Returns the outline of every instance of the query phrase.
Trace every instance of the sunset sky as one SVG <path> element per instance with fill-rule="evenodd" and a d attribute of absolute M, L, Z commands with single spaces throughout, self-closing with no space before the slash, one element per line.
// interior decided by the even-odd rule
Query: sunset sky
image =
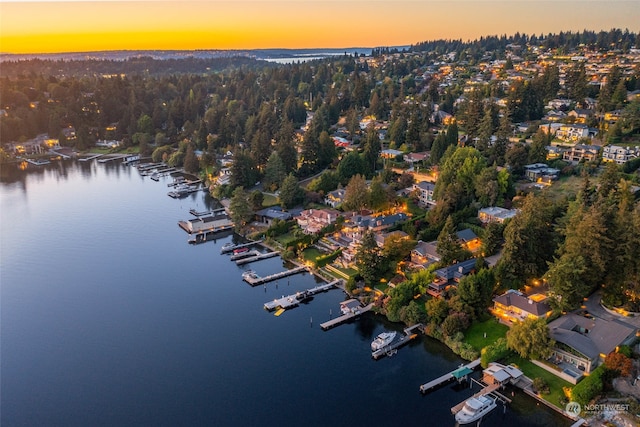
<path fill-rule="evenodd" d="M 369 1 L 361 0 L 289 0 L 285 1 L 257 0 L 117 1 L 0 1 L 0 53 L 38 53 L 133 49 L 213 49 L 363 47 L 407 45 L 438 38 L 474 39 L 484 35 L 523 33 L 536 34 L 564 31 L 607 30 L 616 27 L 640 33 L 640 0 L 564 1 L 509 0 L 505 1 L 465 0 L 434 1 L 430 0 Z"/>

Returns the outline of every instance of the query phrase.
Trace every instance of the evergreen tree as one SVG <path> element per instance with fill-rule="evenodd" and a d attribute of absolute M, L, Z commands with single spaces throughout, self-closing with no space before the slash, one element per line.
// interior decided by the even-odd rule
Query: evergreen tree
<path fill-rule="evenodd" d="M 230 201 L 230 216 L 234 223 L 237 230 L 242 229 L 251 219 L 253 215 L 248 200 L 248 193 L 240 186 L 233 191 L 233 195 Z"/>
<path fill-rule="evenodd" d="M 183 166 L 185 171 L 191 173 L 196 173 L 199 169 L 199 163 L 197 158 L 195 154 L 193 144 L 188 144 Z"/>
<path fill-rule="evenodd" d="M 369 190 L 363 176 L 358 174 L 351 178 L 345 189 L 345 195 L 343 204 L 344 210 L 349 210 L 358 211 L 368 206 L 369 200 Z"/>
<path fill-rule="evenodd" d="M 367 231 L 364 235 L 361 243 L 356 252 L 355 258 L 358 271 L 367 284 L 371 285 L 377 282 L 379 278 L 378 274 L 381 270 L 381 266 L 383 258 L 379 247 L 376 242 L 374 233 L 371 231 Z"/>
<path fill-rule="evenodd" d="M 265 169 L 265 175 L 263 179 L 263 183 L 265 190 L 270 191 L 275 191 L 280 185 L 284 179 L 287 175 L 284 163 L 283 162 L 278 153 L 279 152 L 274 151 L 270 156 L 267 162 Z"/>
<path fill-rule="evenodd" d="M 301 203 L 304 198 L 304 194 L 302 189 L 299 185 L 297 179 L 290 173 L 283 181 L 280 187 L 279 199 L 280 203 L 283 207 L 288 209 L 293 207 Z"/>
<path fill-rule="evenodd" d="M 437 252 L 440 256 L 440 262 L 444 265 L 450 265 L 456 262 L 460 262 L 470 258 L 471 257 L 471 253 L 463 248 L 460 243 L 456 233 L 456 229 L 451 216 L 448 216 L 442 229 L 438 236 L 437 243 Z"/>

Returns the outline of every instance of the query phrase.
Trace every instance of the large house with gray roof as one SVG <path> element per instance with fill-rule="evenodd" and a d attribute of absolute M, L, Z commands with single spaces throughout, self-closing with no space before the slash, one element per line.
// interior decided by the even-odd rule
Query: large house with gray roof
<path fill-rule="evenodd" d="M 556 342 L 550 361 L 556 364 L 573 367 L 579 374 L 583 372 L 590 373 L 601 363 L 608 354 L 615 350 L 617 346 L 631 343 L 635 339 L 636 329 L 629 325 L 613 320 L 607 320 L 592 316 L 586 317 L 572 312 L 553 321 L 548 324 L 550 335 Z"/>

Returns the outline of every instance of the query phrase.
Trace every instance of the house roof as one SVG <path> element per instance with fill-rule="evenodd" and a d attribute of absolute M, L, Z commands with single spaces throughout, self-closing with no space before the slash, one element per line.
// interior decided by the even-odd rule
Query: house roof
<path fill-rule="evenodd" d="M 419 241 L 414 250 L 418 255 L 427 257 L 428 258 L 439 261 L 441 256 L 437 253 L 437 242 L 435 241 L 429 242 L 425 242 Z"/>
<path fill-rule="evenodd" d="M 570 313 L 555 320 L 548 324 L 551 337 L 555 340 L 573 348 L 591 359 L 595 359 L 601 354 L 607 355 L 623 342 L 631 335 L 635 334 L 635 330 L 631 327 L 614 321 L 609 321 L 598 318 L 588 318 L 576 314 Z"/>
<path fill-rule="evenodd" d="M 493 301 L 508 307 L 511 306 L 536 316 L 541 316 L 552 310 L 551 307 L 545 302 L 541 301 L 539 302 L 532 299 L 517 291 L 512 289 L 501 295 L 493 299 Z"/>
<path fill-rule="evenodd" d="M 439 277 L 447 280 L 451 280 L 455 278 L 459 279 L 468 274 L 474 269 L 477 260 L 473 258 L 468 260 L 451 265 L 437 270 L 435 272 L 436 277 Z"/>
<path fill-rule="evenodd" d="M 292 218 L 292 213 L 282 211 L 282 207 L 276 206 L 274 207 L 267 208 L 257 211 L 256 214 L 258 216 L 262 216 L 267 218 L 276 219 L 287 220 Z"/>
<path fill-rule="evenodd" d="M 415 184 L 414 185 L 422 190 L 433 191 L 435 187 L 435 184 L 431 182 L 426 181 L 422 181 Z"/>
<path fill-rule="evenodd" d="M 478 238 L 478 236 L 470 229 L 468 228 L 457 232 L 456 234 L 459 240 L 466 243 Z"/>

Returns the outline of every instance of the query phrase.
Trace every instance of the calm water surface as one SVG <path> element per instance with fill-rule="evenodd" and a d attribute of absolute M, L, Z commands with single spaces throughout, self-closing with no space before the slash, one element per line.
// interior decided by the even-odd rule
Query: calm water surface
<path fill-rule="evenodd" d="M 160 426 L 191 425 L 238 426 L 272 425 L 282 426 L 453 426 L 455 422 L 449 408 L 467 398 L 472 392 L 449 385 L 422 397 L 418 386 L 457 367 L 462 361 L 439 343 L 423 336 L 392 357 L 374 361 L 370 356 L 369 342 L 384 329 L 402 330 L 400 325 L 390 324 L 372 314 L 325 332 L 319 327 L 346 297 L 339 289 L 318 295 L 310 302 L 276 317 L 262 308 L 265 301 L 314 286 L 316 280 L 306 273 L 253 289 L 241 280 L 241 273 L 249 267 L 264 275 L 284 269 L 278 257 L 239 267 L 220 254 L 221 245 L 238 237 L 228 235 L 201 245 L 187 245 L 188 235 L 177 226 L 177 221 L 190 218 L 189 209 L 206 210 L 215 203 L 201 192 L 179 200 L 167 197 L 169 177 L 155 182 L 124 165 L 65 161 L 20 171 L 11 165 L 3 167 L 0 187 L 1 261 L 1 426 Z M 519 394 L 503 415 L 501 407 L 482 422 L 482 426 L 556 426 L 570 423 Z"/>

